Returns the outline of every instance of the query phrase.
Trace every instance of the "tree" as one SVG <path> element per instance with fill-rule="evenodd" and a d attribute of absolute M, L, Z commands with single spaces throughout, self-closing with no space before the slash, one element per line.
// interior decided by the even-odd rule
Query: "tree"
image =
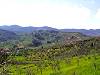
<path fill-rule="evenodd" d="M 36 47 L 40 46 L 41 44 L 42 46 L 42 42 L 41 41 L 37 39 L 33 39 L 32 41 L 32 45 Z"/>
<path fill-rule="evenodd" d="M 4 49 L 0 49 L 0 64 L 2 64 L 7 61 L 7 59 L 9 55 Z"/>

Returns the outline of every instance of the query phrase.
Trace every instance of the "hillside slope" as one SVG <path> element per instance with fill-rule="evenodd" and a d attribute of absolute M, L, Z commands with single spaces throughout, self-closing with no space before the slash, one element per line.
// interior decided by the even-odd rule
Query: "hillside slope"
<path fill-rule="evenodd" d="M 64 32 L 53 30 L 39 30 L 35 31 L 31 33 L 20 35 L 21 37 L 21 41 L 20 42 L 24 41 L 22 42 L 29 44 L 33 46 L 38 46 L 51 44 L 50 45 L 52 44 L 61 43 L 69 43 L 73 41 L 76 41 L 86 39 L 90 37 L 85 35 L 84 35 L 78 32 Z"/>
<path fill-rule="evenodd" d="M 33 31 L 44 30 L 56 30 L 66 32 L 79 32 L 85 35 L 94 36 L 100 36 L 100 29 L 88 29 L 90 30 L 82 29 L 58 29 L 46 26 L 40 27 L 34 27 L 32 26 L 24 27 L 17 25 L 10 25 L 12 26 L 2 25 L 4 26 L 0 26 L 0 29 L 6 30 L 18 33 L 32 33 Z"/>
<path fill-rule="evenodd" d="M 19 37 L 13 32 L 0 29 L 0 40 L 1 42 L 9 40 L 17 39 Z"/>
<path fill-rule="evenodd" d="M 66 45 L 56 45 L 51 47 L 45 48 L 42 47 L 37 49 L 27 50 L 22 49 L 22 50 L 16 53 L 18 55 L 10 55 L 8 60 L 6 60 L 8 64 L 1 67 L 0 68 L 0 74 L 2 75 L 6 74 L 5 75 L 11 74 L 10 75 L 42 75 L 100 75 L 100 70 L 99 72 L 100 66 L 100 44 L 100 37 L 95 37 L 97 38 L 92 38 L 85 40 L 77 41 L 77 42 L 73 44 L 73 43 L 69 45 L 65 44 Z"/>

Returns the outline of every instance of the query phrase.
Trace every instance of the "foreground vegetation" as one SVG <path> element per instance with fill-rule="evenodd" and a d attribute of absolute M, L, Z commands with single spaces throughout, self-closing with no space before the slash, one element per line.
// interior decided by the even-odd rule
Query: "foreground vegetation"
<path fill-rule="evenodd" d="M 36 64 L 38 63 L 34 64 L 32 63 L 28 64 L 30 63 L 24 64 L 6 64 L 0 69 L 1 73 L 0 74 L 3 75 L 100 75 L 100 56 L 97 55 L 95 60 L 94 57 L 94 56 L 90 55 L 92 56 L 83 56 L 79 59 L 78 57 L 74 57 L 70 59 L 66 59 L 68 58 L 62 60 L 54 61 L 46 61 L 46 60 L 43 62 Z M 16 57 L 16 60 L 21 61 L 26 61 L 21 57 Z"/>
<path fill-rule="evenodd" d="M 27 38 L 30 36 L 24 37 L 26 36 L 22 36 L 25 38 L 20 39 L 20 43 L 15 41 L 14 39 L 13 43 L 14 41 L 14 44 L 10 43 L 9 45 L 6 41 L 5 45 L 6 45 L 5 47 L 0 49 L 0 75 L 100 75 L 100 37 L 93 37 L 89 38 L 89 36 L 86 40 L 85 36 L 86 37 L 85 35 L 84 38 L 79 37 L 79 34 L 76 33 L 70 33 L 70 35 L 68 34 L 69 33 L 59 33 L 58 35 L 54 35 L 57 32 L 50 33 L 50 37 L 46 34 L 50 32 L 46 32 L 45 36 L 44 38 L 44 33 L 43 35 L 41 31 L 41 34 L 36 32 L 38 34 L 33 33 L 31 37 L 31 41 L 30 39 Z M 63 35 L 63 36 L 56 39 L 59 35 L 59 34 Z M 30 41 L 32 42 L 31 46 L 29 45 L 27 45 Z M 29 40 L 29 41 L 26 45 L 25 40 L 27 42 Z M 4 46 L 3 43 L 1 47 Z M 69 35 L 68 37 L 65 34 Z M 52 41 L 49 40 L 51 40 L 50 38 L 52 38 Z M 53 36 L 51 37 L 52 34 Z M 44 44 L 46 45 L 41 45 Z M 77 36 L 75 35 L 77 34 Z M 33 38 L 34 37 L 36 38 Z M 36 40 L 37 39 L 39 40 Z M 66 40 L 63 40 L 64 39 Z M 54 40 L 56 41 L 53 41 Z M 47 41 L 49 42 L 46 42 Z M 48 43 L 50 44 L 47 44 Z M 35 46 L 37 47 L 34 47 Z"/>

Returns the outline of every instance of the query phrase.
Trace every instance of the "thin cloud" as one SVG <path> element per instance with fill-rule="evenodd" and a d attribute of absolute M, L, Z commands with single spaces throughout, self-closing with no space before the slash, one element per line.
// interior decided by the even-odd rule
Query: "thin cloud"
<path fill-rule="evenodd" d="M 91 10 L 83 6 L 79 7 L 80 6 L 74 5 L 72 6 L 68 4 L 64 4 L 54 3 L 54 5 L 51 1 L 51 3 L 45 2 L 40 2 L 36 1 L 34 4 L 34 0 L 31 2 L 33 3 L 26 3 L 28 2 L 22 3 L 22 2 L 20 3 L 16 2 L 16 0 L 11 1 L 13 0 L 8 1 L 8 3 L 5 3 L 5 1 L 7 1 L 8 0 L 4 0 L 3 3 L 1 0 L 0 3 L 0 24 L 5 24 L 9 25 L 12 24 L 16 24 L 26 26 L 30 25 L 37 26 L 48 26 L 58 28 L 86 28 L 88 29 L 89 28 L 88 24 L 89 26 L 92 22 L 91 23 L 87 21 L 91 20 L 91 18 L 95 18 L 90 16 L 92 16 L 91 11 Z"/>

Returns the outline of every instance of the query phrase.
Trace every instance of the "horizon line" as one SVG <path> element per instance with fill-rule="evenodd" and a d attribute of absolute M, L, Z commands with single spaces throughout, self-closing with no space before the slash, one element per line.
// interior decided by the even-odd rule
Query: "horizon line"
<path fill-rule="evenodd" d="M 43 26 L 34 26 L 28 25 L 30 26 L 24 26 L 16 24 L 12 24 L 10 25 L 0 25 L 0 27 L 3 26 L 13 26 L 26 27 L 38 27 L 36 28 L 43 27 L 48 27 L 60 30 L 63 29 L 77 29 L 90 30 L 95 30 L 100 29 L 100 28 L 93 29 L 93 28 L 88 29 L 84 28 L 63 28 L 59 29 L 61 28 L 57 28 L 50 26 L 45 25 Z"/>

